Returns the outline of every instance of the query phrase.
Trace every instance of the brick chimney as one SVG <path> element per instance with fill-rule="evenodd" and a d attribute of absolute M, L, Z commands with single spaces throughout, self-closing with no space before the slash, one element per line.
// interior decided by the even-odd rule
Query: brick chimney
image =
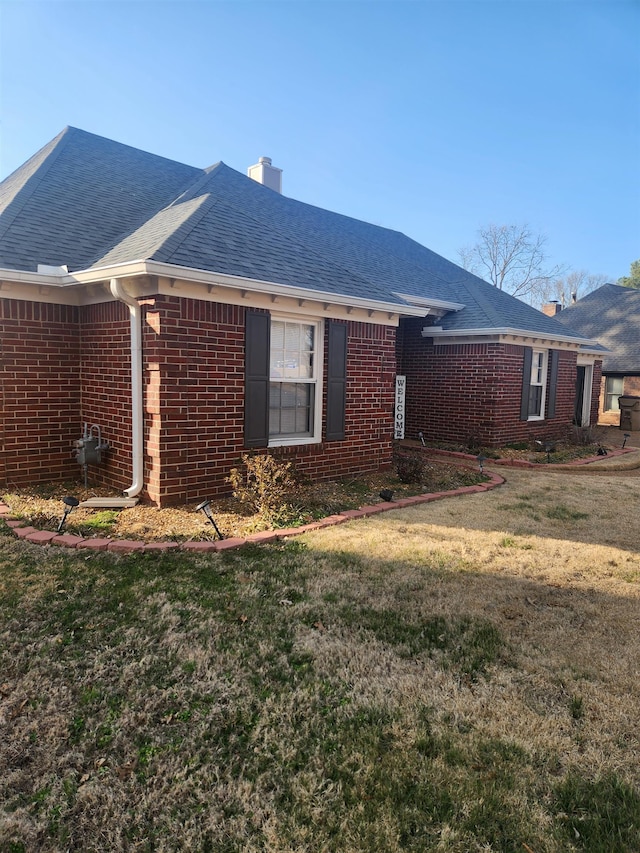
<path fill-rule="evenodd" d="M 279 193 L 282 193 L 282 170 L 272 166 L 272 160 L 268 157 L 260 157 L 258 163 L 249 167 L 247 173 L 250 178 Z"/>
<path fill-rule="evenodd" d="M 552 300 L 549 304 L 545 304 L 542 308 L 542 312 L 546 315 L 552 317 L 554 316 L 562 310 L 561 304 L 556 300 Z"/>

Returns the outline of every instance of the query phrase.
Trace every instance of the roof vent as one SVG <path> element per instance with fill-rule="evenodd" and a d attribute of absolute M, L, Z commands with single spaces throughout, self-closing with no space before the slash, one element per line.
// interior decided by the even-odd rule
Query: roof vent
<path fill-rule="evenodd" d="M 261 184 L 279 193 L 282 193 L 282 170 L 272 166 L 272 160 L 268 157 L 260 157 L 258 163 L 249 167 L 247 173 L 249 177 Z"/>

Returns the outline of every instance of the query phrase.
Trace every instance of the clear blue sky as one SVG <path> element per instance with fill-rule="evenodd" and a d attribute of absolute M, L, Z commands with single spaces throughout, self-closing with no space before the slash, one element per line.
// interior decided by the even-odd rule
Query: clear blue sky
<path fill-rule="evenodd" d="M 640 0 L 484 0 L 385 2 L 337 0 L 155 2 L 98 0 L 0 1 L 0 178 L 4 178 L 68 124 L 201 168 L 221 160 L 242 172 L 264 154 L 282 169 L 285 195 L 401 231 L 456 262 L 460 247 L 473 243 L 480 225 L 528 223 L 534 231 L 547 234 L 549 261 L 618 279 L 640 255 Z"/>

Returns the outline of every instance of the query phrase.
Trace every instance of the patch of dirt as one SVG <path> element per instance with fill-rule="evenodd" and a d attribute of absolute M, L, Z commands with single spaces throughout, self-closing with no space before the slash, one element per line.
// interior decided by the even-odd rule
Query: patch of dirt
<path fill-rule="evenodd" d="M 469 467 L 425 459 L 419 482 L 406 484 L 400 481 L 394 470 L 338 480 L 302 483 L 293 493 L 279 518 L 268 519 L 231 497 L 211 502 L 212 515 L 218 528 L 225 538 L 246 536 L 251 533 L 276 527 L 298 526 L 341 511 L 382 502 L 381 491 L 392 490 L 394 499 L 423 493 L 452 490 L 465 485 L 471 485 L 488 479 Z M 120 510 L 77 508 L 69 512 L 62 532 L 87 537 L 102 537 L 148 541 L 212 541 L 218 538 L 214 527 L 193 504 L 161 508 L 143 504 Z M 105 488 L 87 488 L 75 482 L 44 484 L 7 492 L 2 496 L 12 513 L 38 529 L 57 530 L 65 508 L 62 499 L 69 494 L 82 501 L 95 497 L 121 497 L 120 492 Z"/>

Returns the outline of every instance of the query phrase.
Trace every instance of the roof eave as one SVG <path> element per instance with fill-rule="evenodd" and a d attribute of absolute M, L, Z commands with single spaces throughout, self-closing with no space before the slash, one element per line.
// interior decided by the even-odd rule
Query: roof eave
<path fill-rule="evenodd" d="M 447 312 L 456 312 L 461 310 L 466 307 L 464 303 L 455 302 L 433 298 L 421 297 L 394 291 L 393 295 L 398 297 L 408 304 L 417 307 L 428 309 L 438 309 Z"/>
<path fill-rule="evenodd" d="M 596 346 L 597 342 L 593 340 L 569 335 L 562 335 L 529 329 L 519 329 L 506 327 L 448 330 L 435 326 L 425 326 L 422 331 L 422 337 L 447 338 L 472 337 L 476 336 L 487 337 L 520 337 L 574 344 L 578 346 Z"/>
<path fill-rule="evenodd" d="M 0 287 L 2 282 L 13 282 L 51 287 L 76 289 L 85 285 L 107 281 L 112 278 L 131 279 L 146 276 L 156 276 L 219 287 L 242 288 L 258 293 L 342 306 L 351 306 L 371 311 L 378 311 L 405 317 L 425 317 L 428 313 L 428 307 L 419 307 L 400 303 L 369 299 L 266 281 L 257 280 L 149 260 L 137 260 L 60 274 L 40 273 L 20 270 L 0 269 Z"/>

